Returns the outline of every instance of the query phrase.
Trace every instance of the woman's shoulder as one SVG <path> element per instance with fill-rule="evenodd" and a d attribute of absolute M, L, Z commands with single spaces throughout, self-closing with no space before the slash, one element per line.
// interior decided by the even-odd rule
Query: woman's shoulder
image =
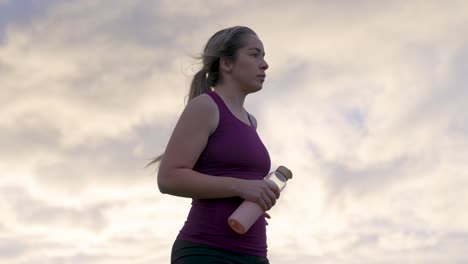
<path fill-rule="evenodd" d="M 202 94 L 200 95 L 195 97 L 189 100 L 187 104 L 186 108 L 190 108 L 194 110 L 197 110 L 206 114 L 212 113 L 212 114 L 217 112 L 218 110 L 217 106 L 213 99 L 212 99 L 210 95 L 206 94 Z"/>
<path fill-rule="evenodd" d="M 203 94 L 193 98 L 188 101 L 184 112 L 189 112 L 191 117 L 198 120 L 203 120 L 208 123 L 209 123 L 211 128 L 211 133 L 215 130 L 218 124 L 219 120 L 219 112 L 217 104 L 214 101 L 208 94 Z"/>

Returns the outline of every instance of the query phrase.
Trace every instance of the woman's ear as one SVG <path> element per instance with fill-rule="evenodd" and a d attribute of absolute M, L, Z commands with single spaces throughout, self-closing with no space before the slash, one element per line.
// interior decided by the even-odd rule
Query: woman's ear
<path fill-rule="evenodd" d="M 223 57 L 221 57 L 220 60 L 220 67 L 221 71 L 228 73 L 230 73 L 232 70 L 233 64 L 231 60 L 227 58 Z"/>

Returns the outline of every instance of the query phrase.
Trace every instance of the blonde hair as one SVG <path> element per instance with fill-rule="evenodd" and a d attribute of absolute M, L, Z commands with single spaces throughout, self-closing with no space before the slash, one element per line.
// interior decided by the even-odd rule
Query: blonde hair
<path fill-rule="evenodd" d="M 215 33 L 207 42 L 200 57 L 197 58 L 202 61 L 202 67 L 194 76 L 191 83 L 188 98 L 190 100 L 202 94 L 210 92 L 218 83 L 222 82 L 222 75 L 219 70 L 220 63 L 220 59 L 223 58 L 233 61 L 235 61 L 237 57 L 237 51 L 245 46 L 245 35 L 256 35 L 256 33 L 250 28 L 242 26 L 235 26 L 233 27 L 225 28 Z M 164 154 L 161 154 L 149 162 L 146 166 L 147 167 L 157 163 L 161 160 Z"/>

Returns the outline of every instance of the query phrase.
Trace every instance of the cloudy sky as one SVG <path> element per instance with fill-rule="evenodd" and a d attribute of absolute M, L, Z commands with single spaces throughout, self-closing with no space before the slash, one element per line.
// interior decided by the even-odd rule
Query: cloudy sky
<path fill-rule="evenodd" d="M 468 262 L 468 145 L 468 4 L 464 1 L 237 1 L 154 0 L 128 1 L 0 0 L 0 262 L 11 264 L 121 264 L 168 264 L 172 243 L 183 224 L 190 205 L 190 199 L 167 196 L 158 192 L 154 170 L 143 168 L 149 159 L 163 151 L 178 117 L 184 108 L 189 82 L 199 65 L 194 59 L 213 32 L 234 25 L 246 25 L 255 30 L 264 44 L 269 68 L 263 90 L 246 98 L 246 107 L 258 120 L 258 131 L 272 157 L 272 169 L 281 164 L 288 166 L 295 175 L 271 213 L 268 229 L 270 263 L 362 264 L 367 263 L 459 264 Z"/>

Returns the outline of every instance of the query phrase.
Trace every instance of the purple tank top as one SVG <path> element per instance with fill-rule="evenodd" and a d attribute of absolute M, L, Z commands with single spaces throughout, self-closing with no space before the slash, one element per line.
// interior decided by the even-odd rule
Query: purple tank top
<path fill-rule="evenodd" d="M 198 172 L 214 176 L 223 176 L 253 180 L 262 180 L 269 172 L 271 164 L 268 152 L 258 135 L 254 127 L 243 122 L 231 113 L 220 96 L 214 92 L 207 93 L 219 107 L 219 125 L 209 138 L 206 146 L 195 165 L 193 169 Z M 191 208 L 186 221 L 177 238 L 185 241 L 213 246 L 252 255 L 267 256 L 266 225 L 265 218 L 261 216 L 248 231 L 242 235 L 238 234 L 229 227 L 227 219 L 243 201 L 240 197 L 232 197 L 217 199 L 193 199 Z"/>

